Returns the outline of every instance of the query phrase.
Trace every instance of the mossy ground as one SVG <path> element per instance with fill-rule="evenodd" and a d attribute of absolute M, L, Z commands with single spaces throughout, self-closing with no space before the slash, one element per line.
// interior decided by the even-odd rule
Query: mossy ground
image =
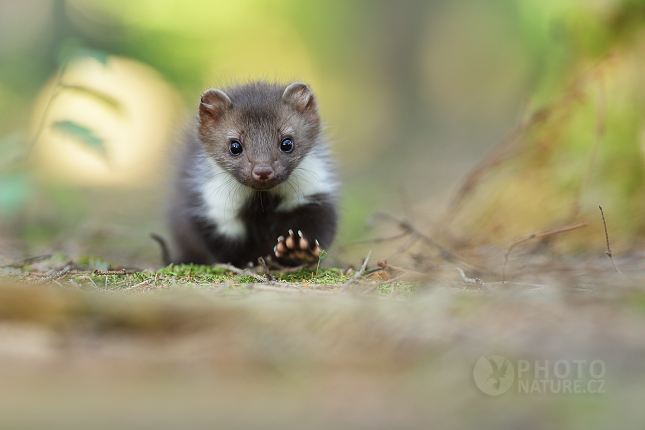
<path fill-rule="evenodd" d="M 235 273 L 228 268 L 192 264 L 186 265 L 170 265 L 156 270 L 152 269 L 143 270 L 129 269 L 123 274 L 117 272 L 122 268 L 115 268 L 107 261 L 91 256 L 84 256 L 72 261 L 59 253 L 33 264 L 3 269 L 6 276 L 28 283 L 47 283 L 85 290 L 103 290 L 112 292 L 135 293 L 149 293 L 161 290 L 201 289 L 222 292 L 246 292 L 252 290 L 268 290 L 277 291 L 281 289 L 288 291 L 299 290 L 305 292 L 309 290 L 333 292 L 338 290 L 351 279 L 353 272 L 340 268 L 302 268 L 295 271 L 271 271 L 266 273 L 256 270 Z M 367 278 L 356 281 L 359 289 L 383 295 L 408 295 L 420 284 L 416 283 L 397 282 L 388 284 L 379 277 Z M 68 269 L 67 273 L 61 272 Z"/>
<path fill-rule="evenodd" d="M 73 261 L 60 255 L 36 262 L 4 268 L 0 281 L 0 409 L 6 428 L 86 428 L 89 421 L 97 428 L 190 428 L 568 428 L 605 429 L 619 421 L 622 428 L 638 428 L 642 425 L 641 407 L 644 397 L 642 352 L 645 348 L 645 292 L 640 257 L 630 266 L 620 258 L 621 276 L 605 260 L 587 261 L 579 266 L 539 266 L 540 261 L 514 259 L 512 275 L 526 279 L 502 283 L 488 278 L 475 283 L 473 272 L 462 278 L 451 262 L 429 274 L 427 279 L 408 282 L 368 275 L 341 291 L 350 278 L 344 268 L 304 269 L 291 273 L 272 272 L 277 280 L 265 282 L 221 268 L 194 265 L 165 267 L 157 270 L 127 270 L 126 275 L 93 275 L 92 270 L 110 270 L 110 263 L 90 257 Z M 503 355 L 516 367 L 519 360 L 551 366 L 559 360 L 602 360 L 605 368 L 603 393 L 519 393 L 517 381 L 507 393 L 492 398 L 480 392 L 473 382 L 473 367 L 482 356 Z"/>

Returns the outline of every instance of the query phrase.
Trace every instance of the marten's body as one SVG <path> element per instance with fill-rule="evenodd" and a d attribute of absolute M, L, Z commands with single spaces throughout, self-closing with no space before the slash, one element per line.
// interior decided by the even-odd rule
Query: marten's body
<path fill-rule="evenodd" d="M 208 89 L 201 97 L 197 130 L 187 140 L 175 185 L 175 195 L 171 202 L 170 221 L 174 246 L 173 263 L 229 263 L 242 267 L 270 255 L 284 266 L 314 262 L 320 252 L 331 244 L 335 234 L 337 221 L 336 200 L 337 187 L 327 149 L 322 137 L 320 120 L 314 95 L 304 83 L 294 83 L 288 86 L 255 83 L 229 89 L 225 91 Z"/>

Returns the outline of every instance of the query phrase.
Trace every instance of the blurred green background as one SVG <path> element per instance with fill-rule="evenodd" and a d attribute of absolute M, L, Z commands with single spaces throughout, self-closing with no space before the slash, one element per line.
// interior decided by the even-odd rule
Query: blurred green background
<path fill-rule="evenodd" d="M 637 244 L 645 231 L 643 173 L 645 74 L 645 3 L 641 0 L 455 0 L 415 1 L 329 0 L 310 2 L 291 0 L 196 1 L 184 0 L 0 0 L 0 257 L 4 260 L 56 250 L 71 256 L 96 255 L 119 264 L 147 267 L 160 264 L 157 246 L 147 237 L 153 231 L 165 234 L 163 210 L 180 129 L 189 126 L 202 90 L 254 79 L 309 82 L 317 94 L 343 182 L 342 223 L 337 245 L 349 244 L 366 237 L 365 220 L 376 210 L 412 216 L 418 227 L 457 248 L 466 244 L 507 243 L 518 235 L 579 220 L 592 222 L 586 231 L 569 235 L 574 250 L 605 246 L 596 205 L 603 203 L 617 244 Z M 509 147 L 452 213 L 447 207 L 461 180 L 494 145 L 519 128 Z M 351 252 L 334 254 L 337 262 L 353 256 Z"/>

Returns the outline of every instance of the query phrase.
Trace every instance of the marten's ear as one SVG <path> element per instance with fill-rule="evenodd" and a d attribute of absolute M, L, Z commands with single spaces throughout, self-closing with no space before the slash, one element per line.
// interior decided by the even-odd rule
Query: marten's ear
<path fill-rule="evenodd" d="M 230 99 L 223 91 L 216 89 L 208 89 L 202 94 L 199 107 L 199 112 L 200 120 L 203 121 L 207 119 L 215 120 L 219 119 L 226 110 L 231 107 L 232 103 Z"/>
<path fill-rule="evenodd" d="M 316 101 L 313 93 L 307 84 L 300 82 L 294 82 L 285 89 L 282 96 L 282 100 L 293 107 L 301 113 L 315 113 L 317 109 Z"/>

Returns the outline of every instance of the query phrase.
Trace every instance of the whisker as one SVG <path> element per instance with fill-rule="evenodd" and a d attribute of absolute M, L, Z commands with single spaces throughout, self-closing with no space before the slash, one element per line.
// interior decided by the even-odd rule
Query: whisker
<path fill-rule="evenodd" d="M 319 178 L 319 176 L 313 172 L 307 170 L 301 169 L 297 169 L 293 174 L 296 179 L 300 182 L 304 182 L 314 187 L 317 192 L 322 192 L 326 191 L 320 186 L 321 181 L 316 182 L 306 175 L 301 172 L 312 173 Z"/>
<path fill-rule="evenodd" d="M 231 197 L 231 195 L 235 190 L 236 192 L 239 185 L 239 182 L 235 181 L 234 186 L 230 187 L 229 192 L 225 201 L 224 212 L 227 213 L 228 203 Z M 228 221 L 228 217 L 225 217 L 225 222 L 227 225 Z M 234 209 L 234 207 L 231 208 Z"/>
<path fill-rule="evenodd" d="M 227 172 L 217 172 L 207 177 L 207 178 L 200 186 L 200 188 L 202 188 L 210 181 L 214 179 L 218 176 L 221 175 L 229 173 Z"/>
<path fill-rule="evenodd" d="M 210 200 L 213 195 L 213 194 L 218 193 L 216 197 L 222 192 L 230 185 L 231 181 L 234 181 L 234 178 L 230 177 L 216 188 L 213 190 L 211 192 L 204 200 L 202 204 L 201 209 L 203 209 L 204 205 Z"/>

